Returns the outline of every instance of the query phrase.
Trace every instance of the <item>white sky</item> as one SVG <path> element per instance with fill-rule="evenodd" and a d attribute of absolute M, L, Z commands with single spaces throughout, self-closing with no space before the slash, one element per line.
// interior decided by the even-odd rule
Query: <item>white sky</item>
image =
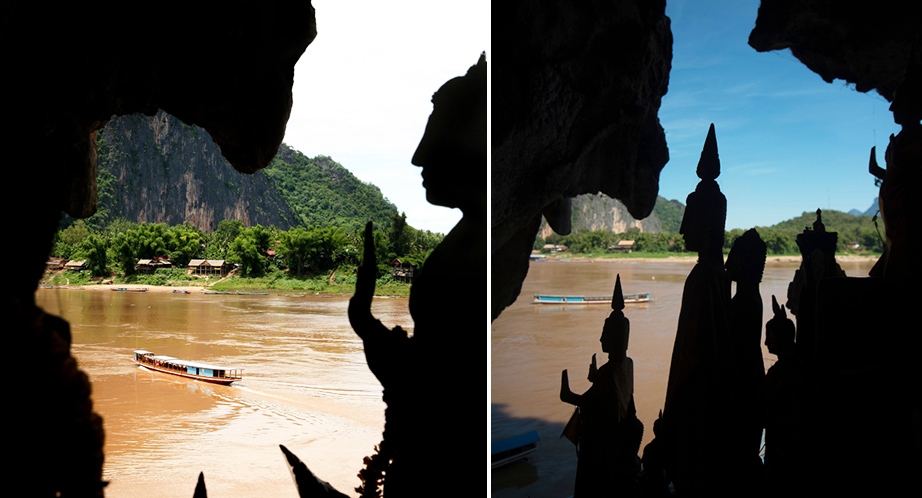
<path fill-rule="evenodd" d="M 429 1 L 390 2 L 338 0 L 314 0 L 318 35 L 296 64 L 293 92 L 294 102 L 284 142 L 307 156 L 328 155 L 363 181 L 378 186 L 385 197 L 407 215 L 407 222 L 415 228 L 447 233 L 461 217 L 460 211 L 431 205 L 426 202 L 419 168 L 409 163 L 432 111 L 431 96 L 447 80 L 464 74 L 487 48 L 489 2 Z"/>

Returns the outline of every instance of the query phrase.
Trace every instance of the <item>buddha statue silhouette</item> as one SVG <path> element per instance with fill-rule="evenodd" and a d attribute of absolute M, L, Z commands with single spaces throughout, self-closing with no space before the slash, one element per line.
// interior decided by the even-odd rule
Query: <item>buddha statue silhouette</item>
<path fill-rule="evenodd" d="M 678 494 L 690 496 L 707 496 L 727 491 L 723 471 L 728 441 L 725 419 L 731 413 L 728 409 L 733 373 L 732 343 L 730 336 L 730 280 L 725 272 L 722 252 L 727 203 L 715 180 L 721 173 L 715 132 L 713 123 L 709 129 L 697 168 L 700 181 L 695 191 L 689 195 L 680 231 L 684 237 L 687 248 L 699 254 L 698 261 L 686 279 L 670 368 L 663 415 L 665 443 L 671 468 L 667 468 Z"/>
<path fill-rule="evenodd" d="M 577 446 L 578 460 L 574 497 L 619 496 L 631 496 L 635 494 L 640 470 L 638 452 L 643 433 L 643 424 L 637 419 L 633 396 L 633 360 L 627 356 L 630 328 L 630 323 L 623 313 L 624 304 L 619 274 L 616 281 L 612 302 L 612 312 L 605 322 L 600 340 L 603 352 L 609 355 L 608 361 L 600 367 L 596 368 L 596 356 L 593 354 L 588 376 L 593 385 L 581 396 L 570 391 L 567 369 L 562 371 L 560 400 L 578 407 L 563 433 Z"/>

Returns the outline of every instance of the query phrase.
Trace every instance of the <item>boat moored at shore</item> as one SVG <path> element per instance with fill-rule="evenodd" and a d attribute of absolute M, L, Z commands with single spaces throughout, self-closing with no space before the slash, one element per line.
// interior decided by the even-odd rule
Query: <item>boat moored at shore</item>
<path fill-rule="evenodd" d="M 536 431 L 531 432 L 500 440 L 493 440 L 491 443 L 491 469 L 495 469 L 515 462 L 524 459 L 531 454 L 537 452 L 537 442 L 541 439 Z"/>
<path fill-rule="evenodd" d="M 151 370 L 207 382 L 228 385 L 235 381 L 242 379 L 242 369 L 230 367 L 217 366 L 174 358 L 169 356 L 157 356 L 152 352 L 144 350 L 135 350 L 134 355 L 134 361 L 140 366 Z"/>

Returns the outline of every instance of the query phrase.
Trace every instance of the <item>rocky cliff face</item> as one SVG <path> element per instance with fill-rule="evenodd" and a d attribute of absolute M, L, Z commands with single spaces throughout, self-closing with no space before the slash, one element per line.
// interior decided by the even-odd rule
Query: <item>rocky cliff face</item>
<path fill-rule="evenodd" d="M 638 228 L 642 232 L 656 233 L 662 231 L 663 227 L 655 212 L 643 220 L 636 220 L 621 201 L 609 197 L 603 194 L 584 194 L 572 198 L 571 225 L 573 231 L 585 230 L 590 231 L 603 230 L 618 233 L 624 233 L 630 228 Z M 537 237 L 546 238 L 554 231 L 543 218 Z"/>
<path fill-rule="evenodd" d="M 270 178 L 261 172 L 251 175 L 238 173 L 222 155 L 219 148 L 204 130 L 186 124 L 160 110 L 155 116 L 131 115 L 113 118 L 99 133 L 100 208 L 107 210 L 110 218 L 120 216 L 135 222 L 179 224 L 188 222 L 203 230 L 212 231 L 222 219 L 239 219 L 246 225 L 273 225 L 286 230 L 295 224 L 295 215 Z"/>

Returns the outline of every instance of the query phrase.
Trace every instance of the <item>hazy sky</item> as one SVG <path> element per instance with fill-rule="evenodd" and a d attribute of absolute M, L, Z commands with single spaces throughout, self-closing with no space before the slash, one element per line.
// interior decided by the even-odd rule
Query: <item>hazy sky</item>
<path fill-rule="evenodd" d="M 314 0 L 318 35 L 296 65 L 293 93 L 294 102 L 284 142 L 308 156 L 328 155 L 363 181 L 378 186 L 386 198 L 407 214 L 407 221 L 412 227 L 447 233 L 461 217 L 460 211 L 430 205 L 426 201 L 419 168 L 409 163 L 432 111 L 431 96 L 447 80 L 464 74 L 487 48 L 488 30 L 488 2 L 440 1 L 436 0 L 390 2 L 338 0 Z"/>
<path fill-rule="evenodd" d="M 840 79 L 828 84 L 791 55 L 790 51 L 759 53 L 746 44 L 757 15 L 759 1 L 669 0 L 666 11 L 672 22 L 674 49 L 669 88 L 659 113 L 671 157 L 661 174 L 660 195 L 683 202 L 697 184 L 695 169 L 710 122 L 715 124 L 721 163 L 721 176 L 717 179 L 728 201 L 727 229 L 771 225 L 818 208 L 844 211 L 869 208 L 878 190 L 867 170 L 870 147 L 876 145 L 879 164 L 884 165 L 883 155 L 891 133 L 899 132 L 888 109 L 890 103 L 875 93 L 860 94 Z"/>

